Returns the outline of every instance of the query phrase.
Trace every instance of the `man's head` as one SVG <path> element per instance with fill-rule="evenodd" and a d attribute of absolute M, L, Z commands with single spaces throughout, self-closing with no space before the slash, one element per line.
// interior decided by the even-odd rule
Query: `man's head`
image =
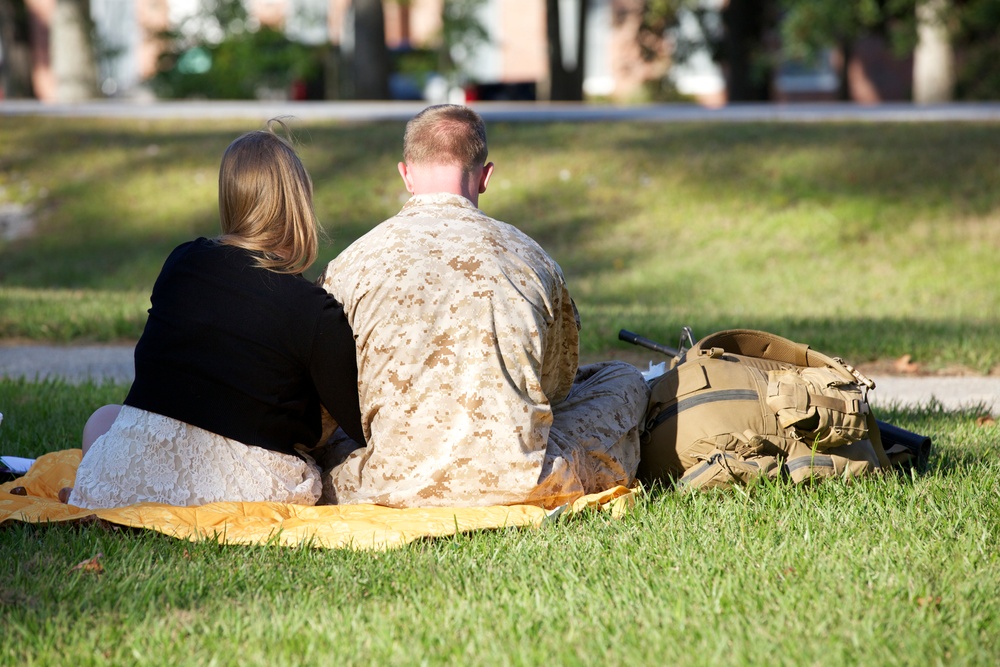
<path fill-rule="evenodd" d="M 403 159 L 410 166 L 426 164 L 460 165 L 466 173 L 485 166 L 488 151 L 485 124 L 477 113 L 465 106 L 444 104 L 426 108 L 407 123 L 404 138 Z"/>
<path fill-rule="evenodd" d="M 445 104 L 426 108 L 407 123 L 404 137 L 403 160 L 397 167 L 409 192 L 416 194 L 447 192 L 464 196 L 478 205 L 478 194 L 485 192 L 494 165 L 486 162 L 488 152 L 485 126 L 481 116 L 465 106 Z"/>

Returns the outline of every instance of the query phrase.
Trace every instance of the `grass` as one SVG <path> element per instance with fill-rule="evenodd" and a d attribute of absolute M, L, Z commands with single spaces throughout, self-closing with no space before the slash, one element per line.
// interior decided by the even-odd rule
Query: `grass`
<path fill-rule="evenodd" d="M 422 541 L 385 553 L 193 543 L 99 524 L 0 526 L 0 664 L 353 664 L 994 665 L 1000 657 L 1000 431 L 975 423 L 979 411 L 948 412 L 931 405 L 911 410 L 888 408 L 878 418 L 933 437 L 936 449 L 926 473 L 804 488 L 765 484 L 731 492 L 684 494 L 650 488 L 623 520 L 590 514 L 535 529 L 510 529 Z M 996 125 L 790 125 L 498 124 L 489 128 L 498 172 L 481 205 L 536 237 L 562 264 L 582 313 L 586 356 L 621 355 L 616 329 L 626 327 L 673 345 L 682 323 L 702 334 L 730 326 L 771 330 L 859 363 L 909 354 L 930 369 L 961 365 L 984 373 L 1000 364 L 1000 270 L 995 259 L 1000 248 L 1000 133 Z M 59 342 L 133 340 L 141 329 L 148 292 L 163 259 L 176 242 L 215 230 L 215 174 L 222 149 L 247 126 L 230 121 L 164 122 L 8 118 L 0 128 L 0 207 L 26 207 L 38 225 L 33 237 L 0 242 L 0 338 Z M 303 157 L 315 180 L 317 208 L 333 237 L 320 263 L 399 207 L 401 190 L 394 178 L 401 124 L 300 125 Z M 122 400 L 126 386 L 0 380 L 0 451 L 27 457 L 77 445 L 85 418 L 98 405 Z M 100 552 L 102 575 L 72 569 Z"/>
<path fill-rule="evenodd" d="M 995 124 L 495 124 L 490 126 L 495 178 L 480 203 L 489 214 L 517 225 L 537 239 L 562 265 L 584 319 L 583 351 L 589 358 L 622 354 L 616 331 L 625 327 L 673 345 L 683 324 L 700 336 L 722 328 L 747 327 L 769 330 L 860 363 L 910 356 L 930 371 L 959 366 L 985 374 L 1000 365 L 1000 290 L 1000 189 L 1000 128 Z M 112 121 L 9 117 L 0 128 L 0 205 L 29 207 L 38 226 L 33 237 L 0 243 L 0 337 L 60 342 L 134 340 L 141 332 L 149 290 L 164 257 L 174 245 L 193 236 L 216 233 L 215 184 L 219 157 L 229 141 L 251 124 L 228 121 Z M 332 238 L 310 276 L 352 240 L 399 209 L 404 193 L 395 174 L 403 125 L 396 123 L 310 123 L 296 125 L 301 153 L 316 182 L 316 207 Z"/>
<path fill-rule="evenodd" d="M 215 664 L 219 665 L 364 664 L 464 664 L 885 665 L 932 664 L 993 665 L 1000 653 L 1000 554 L 1000 438 L 996 427 L 976 427 L 973 412 L 948 413 L 932 405 L 920 410 L 889 410 L 880 417 L 934 437 L 935 453 L 925 474 L 796 488 L 776 484 L 723 493 L 682 494 L 651 488 L 623 520 L 593 513 L 536 529 L 509 529 L 417 542 L 385 554 L 271 546 L 229 547 L 212 542 L 188 543 L 153 533 L 94 524 L 45 526 L 10 523 L 0 527 L 0 664 Z M 89 405 L 112 399 L 122 386 L 1 381 L 0 403 L 9 407 L 0 433 L 26 455 L 73 445 Z M 104 571 L 98 575 L 71 569 L 100 552 Z"/>

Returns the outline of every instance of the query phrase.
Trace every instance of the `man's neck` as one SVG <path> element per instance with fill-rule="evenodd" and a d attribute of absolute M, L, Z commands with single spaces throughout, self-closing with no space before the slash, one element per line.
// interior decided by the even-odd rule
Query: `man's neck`
<path fill-rule="evenodd" d="M 419 165 L 407 167 L 407 176 L 403 179 L 409 190 L 413 195 L 440 193 L 450 193 L 464 197 L 478 207 L 480 184 L 480 175 L 464 172 L 461 168 L 450 165 Z"/>

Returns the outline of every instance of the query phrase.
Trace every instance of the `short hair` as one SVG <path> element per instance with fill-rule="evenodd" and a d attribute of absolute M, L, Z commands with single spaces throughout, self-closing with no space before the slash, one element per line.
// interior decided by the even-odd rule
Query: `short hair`
<path fill-rule="evenodd" d="M 408 164 L 459 164 L 465 172 L 470 172 L 485 165 L 488 153 L 485 124 L 479 114 L 464 105 L 443 104 L 428 107 L 419 113 L 407 123 L 403 143 L 403 159 Z"/>
<path fill-rule="evenodd" d="M 318 253 L 318 225 L 312 202 L 312 182 L 300 159 L 288 141 L 277 135 L 273 129 L 277 125 L 289 136 L 288 128 L 281 120 L 271 119 L 264 130 L 246 133 L 232 142 L 223 154 L 219 175 L 219 204 L 221 235 L 216 239 L 222 243 L 243 248 L 258 253 L 257 262 L 260 267 L 280 273 L 299 274 L 314 262 Z"/>

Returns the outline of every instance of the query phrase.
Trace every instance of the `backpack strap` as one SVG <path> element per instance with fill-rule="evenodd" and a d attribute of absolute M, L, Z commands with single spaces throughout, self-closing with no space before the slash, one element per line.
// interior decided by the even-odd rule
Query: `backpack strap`
<path fill-rule="evenodd" d="M 698 341 L 689 351 L 699 355 L 701 349 L 721 348 L 725 352 L 738 355 L 772 360 L 802 366 L 816 366 L 818 360 L 814 359 L 810 362 L 811 350 L 808 345 L 792 341 L 768 332 L 748 329 L 731 329 L 713 333 Z"/>
<path fill-rule="evenodd" d="M 769 332 L 749 329 L 730 329 L 711 334 L 701 339 L 689 350 L 688 354 L 708 354 L 707 350 L 717 348 L 726 353 L 790 364 L 802 367 L 828 367 L 837 371 L 849 382 L 862 384 L 873 389 L 875 383 L 839 358 L 831 357 L 813 349 L 808 344 L 798 343 Z"/>

